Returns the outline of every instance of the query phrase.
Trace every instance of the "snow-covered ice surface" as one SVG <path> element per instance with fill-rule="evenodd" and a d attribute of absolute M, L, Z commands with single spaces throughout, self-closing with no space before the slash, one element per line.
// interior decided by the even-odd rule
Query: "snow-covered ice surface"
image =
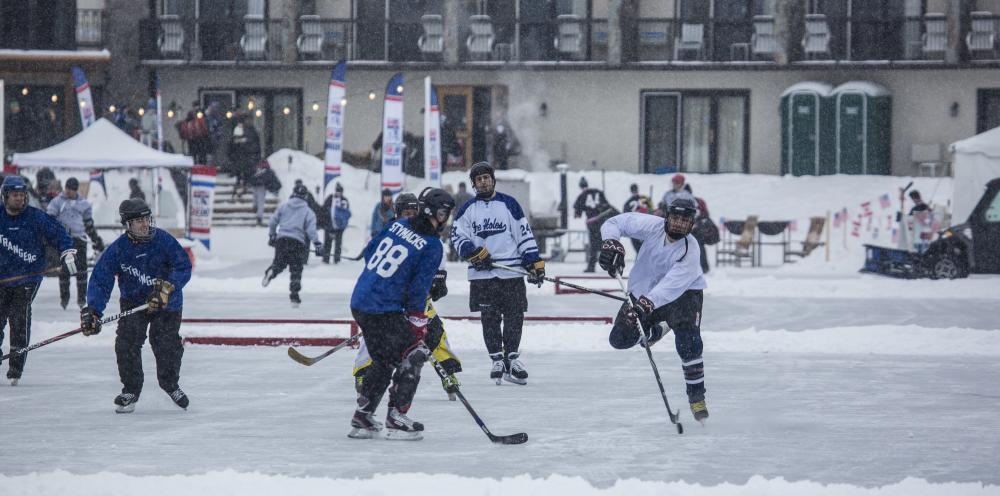
<path fill-rule="evenodd" d="M 354 441 L 345 437 L 355 400 L 350 374 L 353 352 L 343 351 L 309 368 L 287 359 L 284 348 L 186 347 L 181 383 L 193 403 L 182 412 L 157 388 L 152 353 L 145 349 L 146 386 L 134 415 L 115 415 L 111 401 L 119 390 L 113 349 L 114 325 L 92 338 L 76 336 L 30 353 L 21 386 L 0 386 L 4 450 L 0 450 L 0 495 L 139 494 L 482 494 L 907 495 L 1000 494 L 1000 324 L 1000 278 L 985 275 L 957 281 L 903 281 L 858 274 L 859 248 L 838 244 L 830 263 L 818 252 L 797 264 L 759 268 L 714 268 L 708 277 L 703 326 L 710 420 L 705 428 L 693 422 L 686 407 L 679 361 L 668 338 L 653 348 L 673 408 L 679 408 L 687 431 L 679 437 L 669 425 L 645 355 L 640 349 L 614 351 L 606 344 L 608 325 L 531 323 L 526 327 L 521 351 L 531 374 L 528 386 L 495 385 L 487 378 L 489 365 L 477 322 L 446 321 L 450 342 L 464 361 L 463 391 L 494 433 L 528 432 L 529 442 L 521 446 L 492 446 L 459 403 L 449 402 L 428 368 L 410 415 L 428 426 L 423 442 Z M 287 305 L 287 271 L 265 289 L 258 283 L 271 255 L 263 228 L 216 230 L 211 255 L 200 253 L 193 281 L 185 290 L 185 317 L 349 318 L 348 299 L 360 262 L 322 267 L 313 258 L 304 275 L 303 306 L 294 310 Z M 529 289 L 532 316 L 611 316 L 617 302 L 591 295 L 556 295 L 550 285 Z M 46 279 L 33 305 L 33 342 L 77 327 L 75 311 L 59 309 L 56 280 Z M 184 334 L 344 336 L 347 328 L 250 325 L 221 327 L 185 325 Z M 468 287 L 461 264 L 450 264 L 450 294 L 437 305 L 444 316 L 468 315 Z M 815 190 L 790 198 L 789 218 L 811 216 L 807 205 L 835 202 L 834 193 Z M 865 197 L 868 178 L 831 178 L 843 195 Z M 713 177 L 719 188 L 694 186 L 713 205 L 737 184 Z M 549 265 L 549 274 L 581 274 L 581 256 L 574 253 L 566 263 Z M 774 178 L 739 177 L 745 188 L 772 182 Z M 369 216 L 361 198 L 353 199 L 356 218 Z M 349 239 L 346 254 L 353 255 L 364 240 Z M 608 281 L 578 281 L 607 289 L 615 286 Z M 310 356 L 323 348 L 302 348 Z M 633 178 L 622 176 L 622 191 Z"/>

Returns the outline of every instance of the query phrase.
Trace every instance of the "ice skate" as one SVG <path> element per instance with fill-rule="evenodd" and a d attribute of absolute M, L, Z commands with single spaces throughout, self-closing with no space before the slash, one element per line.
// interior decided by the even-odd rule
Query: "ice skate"
<path fill-rule="evenodd" d="M 122 393 L 115 398 L 114 402 L 117 406 L 115 412 L 120 414 L 123 413 L 132 413 L 135 409 L 135 405 L 138 400 L 138 396 L 131 393 Z"/>
<path fill-rule="evenodd" d="M 290 299 L 291 307 L 294 308 L 299 308 L 300 304 L 301 304 L 301 300 L 298 293 L 291 293 L 290 295 Z"/>
<path fill-rule="evenodd" d="M 409 419 L 405 414 L 394 407 L 389 409 L 386 420 L 386 426 L 385 439 L 390 440 L 401 440 L 414 441 L 422 439 L 423 424 Z"/>
<path fill-rule="evenodd" d="M 704 425 L 706 420 L 709 416 L 705 400 L 704 399 L 699 401 L 690 403 L 690 406 L 694 419 L 698 421 Z"/>
<path fill-rule="evenodd" d="M 268 267 L 265 272 L 264 276 L 261 283 L 263 287 L 267 287 L 270 282 L 276 277 L 276 275 L 271 267 Z"/>
<path fill-rule="evenodd" d="M 189 404 L 189 400 L 186 394 L 179 388 L 169 394 L 170 397 L 175 404 L 182 409 L 186 410 Z"/>
<path fill-rule="evenodd" d="M 526 385 L 528 374 L 523 364 L 519 359 L 519 353 L 510 353 L 508 357 L 509 363 L 508 372 L 504 374 L 503 379 L 509 382 L 520 385 Z"/>
<path fill-rule="evenodd" d="M 351 421 L 351 425 L 352 429 L 348 435 L 349 438 L 358 439 L 370 439 L 374 437 L 376 433 L 382 430 L 383 425 L 375 419 L 372 413 L 367 412 L 360 410 L 356 410 Z"/>
<path fill-rule="evenodd" d="M 10 378 L 10 384 L 13 388 L 14 387 L 18 386 L 19 382 L 19 378 Z"/>
<path fill-rule="evenodd" d="M 60 305 L 64 311 L 67 307 L 69 302 L 69 297 L 67 296 L 65 297 L 61 297 L 60 301 Z"/>
<path fill-rule="evenodd" d="M 86 296 L 83 296 L 78 298 L 77 303 L 78 307 L 82 310 L 83 308 L 87 306 Z"/>
<path fill-rule="evenodd" d="M 495 356 L 491 355 L 491 358 L 493 358 L 493 363 L 490 374 L 490 378 L 495 380 L 497 385 L 500 385 L 503 376 L 506 368 L 503 359 L 498 355 Z"/>
<path fill-rule="evenodd" d="M 457 394 L 455 393 L 459 390 L 460 383 L 455 374 L 449 374 L 442 379 L 442 386 L 447 394 L 450 401 L 457 401 Z"/>

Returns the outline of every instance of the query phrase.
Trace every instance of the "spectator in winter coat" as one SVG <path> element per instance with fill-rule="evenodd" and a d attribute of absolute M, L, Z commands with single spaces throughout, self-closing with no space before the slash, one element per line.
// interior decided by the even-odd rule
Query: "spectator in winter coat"
<path fill-rule="evenodd" d="M 637 184 L 633 183 L 630 187 L 630 191 L 631 195 L 622 208 L 624 212 L 652 213 L 653 207 L 650 198 L 645 195 L 641 195 Z M 635 238 L 630 238 L 635 251 L 638 252 L 642 244 L 642 240 Z"/>
<path fill-rule="evenodd" d="M 253 125 L 252 120 L 245 114 L 241 113 L 237 117 L 237 122 L 233 130 L 229 150 L 229 156 L 236 178 L 236 185 L 232 194 L 238 197 L 246 190 L 248 179 L 253 174 L 255 165 L 261 160 L 260 139 L 257 131 Z"/>
<path fill-rule="evenodd" d="M 515 135 L 509 124 L 505 119 L 501 119 L 494 127 L 492 135 L 492 144 L 493 162 L 497 170 L 505 170 L 509 169 L 509 160 L 510 156 L 519 154 L 519 146 Z"/>
<path fill-rule="evenodd" d="M 705 239 L 702 238 L 699 230 L 695 229 L 691 233 L 698 242 L 701 256 L 700 265 L 703 273 L 708 273 L 710 269 L 706 249 Z M 684 191 L 692 195 L 695 199 L 697 207 L 697 212 L 694 226 L 698 225 L 699 220 L 709 215 L 706 202 L 701 198 L 693 196 L 693 191 L 689 183 L 684 183 Z"/>
<path fill-rule="evenodd" d="M 459 183 L 458 187 L 458 191 L 454 196 L 456 203 L 456 208 L 454 213 L 453 211 L 453 219 L 455 213 L 462 207 L 467 203 L 473 199 L 473 195 L 468 192 L 466 186 L 465 181 Z"/>
<path fill-rule="evenodd" d="M 348 226 L 351 213 L 349 202 L 343 195 L 343 186 L 338 182 L 335 187 L 335 191 L 333 195 L 327 197 L 323 205 L 324 210 L 330 217 L 330 222 L 325 230 L 323 251 L 322 255 L 323 263 L 329 263 L 330 259 L 331 247 L 333 250 L 333 259 L 335 264 L 339 263 L 341 256 L 342 240 L 344 231 Z"/>
<path fill-rule="evenodd" d="M 139 199 L 145 201 L 146 197 L 144 193 L 140 188 L 138 180 L 135 178 L 131 178 L 129 181 L 130 194 L 129 199 Z"/>
<path fill-rule="evenodd" d="M 87 283 L 87 243 L 88 235 L 92 242 L 95 252 L 104 252 L 104 245 L 94 226 L 91 204 L 78 194 L 79 182 L 75 177 L 70 177 L 66 182 L 65 191 L 49 203 L 47 213 L 58 220 L 68 232 L 76 249 L 77 285 L 78 306 L 82 308 L 86 305 Z M 62 271 L 59 275 L 60 295 L 60 303 L 63 309 L 67 307 L 70 297 L 70 275 Z"/>
<path fill-rule="evenodd" d="M 290 268 L 290 300 L 293 307 L 297 307 L 301 302 L 299 295 L 304 259 L 310 241 L 318 254 L 322 251 L 322 245 L 317 236 L 315 215 L 306 202 L 308 190 L 302 183 L 294 186 L 291 198 L 276 210 L 269 223 L 269 246 L 276 248 L 273 263 L 266 269 L 262 284 L 265 288 L 286 266 Z"/>
<path fill-rule="evenodd" d="M 250 178 L 249 183 L 253 189 L 253 199 L 257 222 L 258 227 L 263 225 L 263 218 L 266 201 L 266 193 L 269 191 L 276 194 L 280 191 L 281 187 L 280 181 L 265 159 L 257 163 L 257 172 Z"/>
<path fill-rule="evenodd" d="M 375 206 L 372 215 L 370 229 L 371 238 L 376 237 L 395 217 L 392 194 L 389 189 L 383 189 L 381 195 L 381 202 Z"/>
<path fill-rule="evenodd" d="M 673 200 L 680 198 L 686 198 L 695 201 L 693 196 L 691 194 L 684 190 L 685 182 L 685 177 L 681 174 L 677 173 L 671 178 L 672 188 L 664 194 L 658 207 L 665 217 L 668 205 L 672 205 Z"/>

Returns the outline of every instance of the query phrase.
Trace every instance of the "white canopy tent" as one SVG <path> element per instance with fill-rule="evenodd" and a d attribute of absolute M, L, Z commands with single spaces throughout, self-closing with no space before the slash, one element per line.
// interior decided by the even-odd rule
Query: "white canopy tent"
<path fill-rule="evenodd" d="M 156 187 L 159 174 L 148 172 L 154 169 L 164 167 L 192 168 L 193 158 L 179 154 L 165 153 L 141 144 L 103 117 L 79 133 L 64 141 L 45 149 L 27 153 L 15 153 L 11 164 L 23 168 L 48 167 L 54 170 L 57 176 L 81 175 L 79 171 L 98 169 L 105 171 L 105 186 L 107 193 L 101 188 L 91 187 L 88 196 L 94 206 L 95 223 L 106 225 L 117 223 L 117 204 L 128 196 L 127 180 L 137 175 L 133 169 L 146 169 L 139 177 L 145 191 L 152 194 L 152 206 L 157 215 L 158 226 L 166 228 L 186 228 L 186 216 L 181 199 L 169 175 L 159 180 L 162 190 Z M 77 179 L 85 179 L 89 175 L 83 175 Z"/>
<path fill-rule="evenodd" d="M 1000 177 L 1000 126 L 974 136 L 951 144 L 949 149 L 954 155 L 953 163 L 954 187 L 953 217 L 956 223 L 964 223 L 972 212 L 986 188 L 986 184 L 991 180 Z"/>

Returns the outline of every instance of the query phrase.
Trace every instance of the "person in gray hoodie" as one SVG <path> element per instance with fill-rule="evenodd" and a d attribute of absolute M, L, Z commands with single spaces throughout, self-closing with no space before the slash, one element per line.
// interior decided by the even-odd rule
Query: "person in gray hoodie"
<path fill-rule="evenodd" d="M 276 248 L 273 263 L 266 269 L 262 284 L 265 288 L 286 266 L 290 268 L 290 300 L 293 307 L 298 307 L 301 302 L 299 295 L 304 261 L 308 243 L 312 243 L 317 254 L 322 253 L 322 245 L 317 236 L 317 221 L 315 213 L 309 208 L 306 199 L 309 193 L 305 185 L 299 184 L 294 187 L 291 199 L 278 207 L 269 223 L 269 246 Z"/>
<path fill-rule="evenodd" d="M 71 177 L 66 180 L 64 191 L 47 205 L 47 213 L 58 220 L 60 224 L 64 226 L 72 239 L 77 252 L 76 259 L 76 268 L 78 305 L 81 309 L 86 305 L 87 283 L 87 244 L 88 236 L 96 252 L 104 252 L 104 245 L 94 226 L 91 203 L 79 195 L 79 182 L 75 177 Z M 64 271 L 59 274 L 60 300 L 62 308 L 66 309 L 70 299 L 70 275 Z"/>

